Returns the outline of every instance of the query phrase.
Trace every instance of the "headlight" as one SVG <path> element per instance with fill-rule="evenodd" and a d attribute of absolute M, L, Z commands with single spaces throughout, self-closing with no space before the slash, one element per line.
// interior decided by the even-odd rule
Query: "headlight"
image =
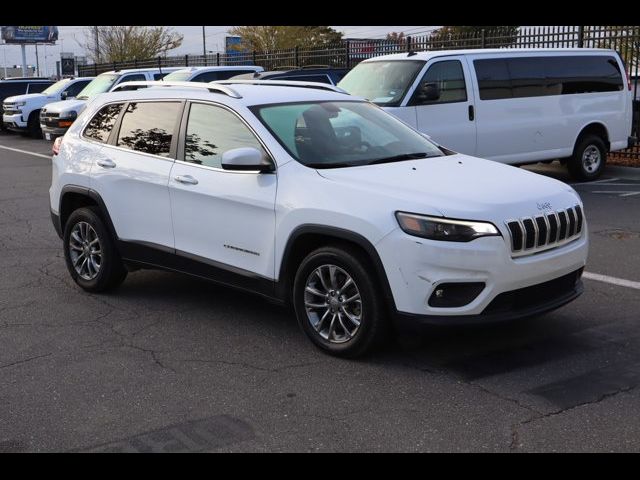
<path fill-rule="evenodd" d="M 439 217 L 434 217 L 401 212 L 396 212 L 396 217 L 401 228 L 407 234 L 429 239 L 433 240 L 463 242 L 468 242 L 477 238 L 485 236 L 499 236 L 500 232 L 492 223 L 461 220 L 456 220 Z"/>
<path fill-rule="evenodd" d="M 72 110 L 72 111 L 65 112 L 61 112 L 59 116 L 59 118 L 70 119 L 75 119 L 77 116 L 77 112 Z"/>
<path fill-rule="evenodd" d="M 16 102 L 14 105 L 17 107 L 21 107 L 26 105 L 26 101 L 22 101 L 20 102 Z"/>

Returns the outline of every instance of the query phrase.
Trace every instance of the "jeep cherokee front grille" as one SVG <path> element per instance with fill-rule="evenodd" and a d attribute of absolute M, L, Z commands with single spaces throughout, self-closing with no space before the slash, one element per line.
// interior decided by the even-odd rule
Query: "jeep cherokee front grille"
<path fill-rule="evenodd" d="M 570 242 L 580 237 L 583 225 L 583 214 L 581 206 L 577 205 L 571 208 L 554 212 L 547 212 L 539 216 L 522 218 L 505 222 L 510 232 L 512 256 L 521 256 L 535 253 L 557 247 Z"/>

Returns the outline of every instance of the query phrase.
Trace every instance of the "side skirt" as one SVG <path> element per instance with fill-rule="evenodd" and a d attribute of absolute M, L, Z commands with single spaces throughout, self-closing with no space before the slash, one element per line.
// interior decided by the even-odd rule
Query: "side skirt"
<path fill-rule="evenodd" d="M 252 272 L 174 249 L 154 244 L 118 240 L 117 243 L 120 254 L 124 262 L 133 266 L 146 269 L 158 269 L 182 273 L 256 294 L 281 304 L 285 303 L 284 297 L 277 294 L 282 289 L 276 289 L 276 281 L 256 274 Z"/>

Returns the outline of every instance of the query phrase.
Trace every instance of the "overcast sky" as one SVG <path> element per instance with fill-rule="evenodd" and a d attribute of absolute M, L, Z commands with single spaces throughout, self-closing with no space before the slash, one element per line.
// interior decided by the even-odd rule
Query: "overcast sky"
<path fill-rule="evenodd" d="M 85 53 L 79 43 L 84 37 L 85 26 L 59 26 L 59 40 L 55 46 L 38 46 L 38 53 L 41 76 L 54 74 L 56 61 L 60 59 L 60 52 L 72 52 L 78 55 L 84 55 Z M 384 38 L 389 31 L 404 32 L 408 35 L 423 34 L 437 28 L 430 26 L 332 26 L 337 30 L 343 32 L 346 38 Z M 174 26 L 175 30 L 184 35 L 183 43 L 180 48 L 170 51 L 168 55 L 202 54 L 203 49 L 202 34 L 202 27 L 196 26 Z M 205 26 L 205 32 L 206 46 L 207 50 L 220 51 L 224 49 L 225 37 L 232 26 Z M 21 50 L 19 45 L 1 45 L 0 60 L 0 66 L 11 66 L 21 64 Z M 27 46 L 27 64 L 36 66 L 35 46 Z"/>

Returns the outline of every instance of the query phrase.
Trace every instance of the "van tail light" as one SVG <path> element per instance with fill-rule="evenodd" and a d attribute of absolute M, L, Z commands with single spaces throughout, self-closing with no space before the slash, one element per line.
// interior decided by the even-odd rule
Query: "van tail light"
<path fill-rule="evenodd" d="M 625 72 L 628 86 L 628 90 L 631 91 L 632 89 L 632 85 L 630 77 L 629 71 L 625 69 Z"/>
<path fill-rule="evenodd" d="M 56 138 L 53 144 L 52 151 L 53 155 L 57 155 L 59 154 L 63 139 L 63 137 L 59 137 L 57 138 Z"/>

